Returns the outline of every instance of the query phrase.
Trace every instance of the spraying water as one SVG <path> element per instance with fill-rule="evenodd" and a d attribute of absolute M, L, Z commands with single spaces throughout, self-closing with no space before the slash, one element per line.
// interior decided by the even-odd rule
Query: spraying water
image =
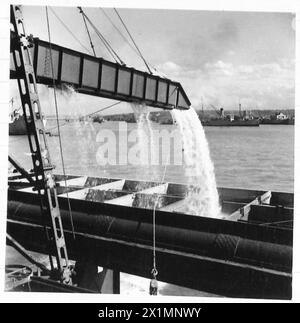
<path fill-rule="evenodd" d="M 151 167 L 152 165 L 152 161 L 157 159 L 156 152 L 154 148 L 154 136 L 151 122 L 149 118 L 150 113 L 149 109 L 146 105 L 136 104 L 132 103 L 131 106 L 134 112 L 137 123 L 137 142 L 138 146 L 139 154 L 140 165 L 147 166 L 143 168 L 143 175 L 146 171 L 148 177 L 154 180 L 158 180 L 158 175 L 157 171 L 155 167 Z"/>
<path fill-rule="evenodd" d="M 183 151 L 185 171 L 185 175 L 190 185 L 186 195 L 185 212 L 191 214 L 215 218 L 220 217 L 220 209 L 213 164 L 210 157 L 208 144 L 205 135 L 202 125 L 194 109 L 190 108 L 191 109 L 183 111 L 175 109 L 171 112 L 178 126 L 181 133 L 183 143 Z"/>
<path fill-rule="evenodd" d="M 137 124 L 137 140 L 139 155 L 140 165 L 145 165 L 143 166 L 149 165 L 149 139 L 151 135 L 147 128 L 148 128 L 147 117 L 148 111 L 147 106 L 143 105 L 135 104 L 131 104 L 131 105 L 134 112 Z"/>

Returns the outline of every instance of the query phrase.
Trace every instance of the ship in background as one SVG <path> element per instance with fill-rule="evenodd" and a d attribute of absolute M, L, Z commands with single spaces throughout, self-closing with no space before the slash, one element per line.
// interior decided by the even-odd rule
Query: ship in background
<path fill-rule="evenodd" d="M 294 125 L 295 121 L 294 116 L 289 117 L 281 112 L 276 112 L 276 113 L 267 118 L 262 118 L 261 120 L 261 124 L 265 124 L 280 125 Z"/>
<path fill-rule="evenodd" d="M 15 108 L 14 105 L 14 98 L 11 98 L 10 102 L 10 109 L 11 111 L 9 115 L 9 135 L 26 135 L 26 126 L 24 116 L 20 114 L 21 106 L 19 108 Z"/>
<path fill-rule="evenodd" d="M 259 118 L 254 118 L 254 117 L 251 113 L 247 113 L 247 111 L 242 111 L 241 104 L 239 104 L 239 114 L 237 115 L 232 115 L 230 114 L 226 115 L 224 110 L 223 108 L 217 109 L 214 105 L 210 105 L 215 111 L 217 115 L 217 117 L 213 118 L 205 118 L 204 116 L 203 107 L 202 110 L 202 114 L 199 115 L 199 117 L 203 126 L 259 126 L 260 122 Z"/>
<path fill-rule="evenodd" d="M 10 105 L 9 122 L 9 135 L 26 135 L 27 133 L 25 120 L 23 114 L 19 111 L 23 108 L 21 106 L 17 108 L 14 107 L 14 98 L 11 98 L 10 103 L 9 101 Z M 42 118 L 45 127 L 47 121 L 43 115 Z M 48 130 L 45 134 L 51 134 Z"/>

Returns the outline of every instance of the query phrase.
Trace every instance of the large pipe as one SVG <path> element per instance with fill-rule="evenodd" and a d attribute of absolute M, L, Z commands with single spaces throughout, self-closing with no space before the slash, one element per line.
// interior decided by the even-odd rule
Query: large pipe
<path fill-rule="evenodd" d="M 290 299 L 292 275 L 288 273 L 261 268 L 212 258 L 204 257 L 193 254 L 156 247 L 156 256 L 158 272 L 158 279 L 161 281 L 218 295 L 233 297 L 264 298 L 271 298 Z M 150 272 L 152 268 L 152 247 L 144 244 L 139 244 L 115 239 L 80 233 L 75 233 L 75 240 L 70 230 L 65 230 L 65 236 L 70 258 L 75 260 L 86 259 L 90 259 L 99 266 L 143 277 L 150 278 Z M 20 221 L 7 220 L 7 232 L 12 235 L 27 249 L 41 253 L 49 252 L 45 238 L 43 226 Z"/>
<path fill-rule="evenodd" d="M 237 221 L 232 221 L 202 217 L 172 212 L 162 211 L 158 209 L 156 212 L 156 224 L 166 227 L 178 228 L 196 231 L 226 234 L 252 240 L 272 243 L 276 244 L 292 246 L 293 240 L 292 230 L 288 228 L 270 226 L 266 226 Z M 153 219 L 153 210 L 140 208 L 122 206 L 104 203 L 69 198 L 72 210 L 88 215 L 91 217 L 101 214 L 106 216 L 145 223 L 152 223 Z M 21 202 L 26 201 L 27 204 L 35 205 L 39 205 L 39 199 L 37 194 L 10 189 L 8 192 L 8 200 Z M 68 199 L 58 196 L 59 204 L 61 210 L 68 210 Z"/>
<path fill-rule="evenodd" d="M 263 268 L 291 273 L 292 267 L 292 247 L 273 243 L 258 241 L 242 238 L 236 235 L 231 235 L 219 233 L 203 232 L 198 230 L 177 228 L 172 226 L 156 225 L 156 243 L 158 247 L 165 248 L 176 251 L 180 251 L 221 260 L 231 261 L 240 264 L 254 265 L 258 267 Z M 75 231 L 80 233 L 115 239 L 142 244 L 148 246 L 152 246 L 152 224 L 130 219 L 123 219 L 117 218 L 103 214 L 90 214 L 73 210 L 72 214 Z M 17 201 L 8 201 L 8 218 L 10 219 L 43 225 L 43 219 L 41 216 L 39 206 Z M 62 209 L 61 214 L 64 228 L 71 231 L 70 220 L 70 216 L 67 210 Z"/>

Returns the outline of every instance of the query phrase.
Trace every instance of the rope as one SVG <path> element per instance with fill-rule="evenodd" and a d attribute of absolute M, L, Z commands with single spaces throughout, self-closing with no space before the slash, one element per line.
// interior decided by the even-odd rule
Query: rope
<path fill-rule="evenodd" d="M 82 43 L 76 36 L 61 19 L 51 7 L 49 7 L 49 8 L 54 15 L 60 22 L 65 28 L 73 37 L 89 54 L 91 54 L 90 50 L 84 45 Z"/>
<path fill-rule="evenodd" d="M 112 47 L 108 41 L 107 41 L 103 35 L 98 29 L 84 12 L 81 8 L 82 12 L 82 14 L 86 19 L 92 27 L 101 41 L 102 41 L 108 51 L 115 61 L 118 63 L 118 59 L 123 66 L 124 64 L 124 63 L 120 57 Z"/>
<path fill-rule="evenodd" d="M 82 16 L 85 26 L 89 39 L 92 50 L 95 57 L 96 57 L 96 54 L 93 43 L 92 42 L 91 36 L 86 22 L 85 16 L 83 14 L 82 8 L 80 7 L 78 7 L 79 10 L 82 15 Z"/>
<path fill-rule="evenodd" d="M 157 291 L 158 287 L 156 279 L 156 277 L 158 274 L 158 272 L 156 264 L 156 208 L 158 203 L 159 197 L 157 194 L 157 198 L 154 205 L 153 212 L 153 267 L 151 271 L 152 277 L 152 279 L 150 283 L 150 295 L 157 295 Z M 160 185 L 163 184 L 165 178 L 167 166 L 168 163 L 166 163 L 164 168 L 164 172 L 162 178 L 160 182 Z"/>
<path fill-rule="evenodd" d="M 137 45 L 132 36 L 123 20 L 118 12 L 116 8 L 114 8 L 115 13 L 116 13 L 125 29 L 127 32 L 129 36 L 137 50 L 144 63 L 148 70 L 150 74 L 153 74 L 149 66 L 146 61 Z"/>
<path fill-rule="evenodd" d="M 52 74 L 53 88 L 55 106 L 56 116 L 57 125 L 59 137 L 59 145 L 61 157 L 63 173 L 64 177 L 65 187 L 68 189 L 66 178 L 66 174 L 65 170 L 63 152 L 61 137 L 60 130 L 58 115 L 58 108 L 56 92 L 53 63 L 52 54 L 52 47 L 51 43 L 50 26 L 49 22 L 48 9 L 46 5 L 46 17 L 47 21 L 48 37 L 49 42 L 50 58 Z M 73 222 L 72 212 L 68 193 L 67 189 L 66 196 L 67 194 L 68 207 L 70 216 L 72 231 L 73 237 L 75 241 L 74 225 Z"/>

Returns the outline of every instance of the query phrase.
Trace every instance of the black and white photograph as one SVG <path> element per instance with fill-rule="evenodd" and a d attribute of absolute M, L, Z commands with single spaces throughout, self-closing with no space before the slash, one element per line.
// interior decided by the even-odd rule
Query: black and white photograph
<path fill-rule="evenodd" d="M 7 76 L 7 90 L 1 93 L 1 124 L 5 150 L 1 151 L 1 201 L 4 238 L 0 247 L 4 255 L 2 292 L 6 295 L 32 295 L 39 291 L 40 298 L 67 293 L 80 295 L 101 294 L 111 298 L 123 296 L 125 302 L 135 299 L 156 302 L 176 297 L 177 301 L 187 299 L 202 300 L 243 299 L 292 301 L 299 268 L 294 250 L 294 204 L 297 195 L 295 161 L 297 143 L 295 133 L 297 127 L 296 80 L 296 7 L 247 10 L 241 6 L 215 9 L 207 7 L 146 6 L 128 2 L 128 6 L 107 1 L 72 3 L 42 1 L 38 4 L 27 2 L 18 4 L 7 4 L 8 28 L 0 35 L 8 39 L 7 62 L 1 69 Z"/>

